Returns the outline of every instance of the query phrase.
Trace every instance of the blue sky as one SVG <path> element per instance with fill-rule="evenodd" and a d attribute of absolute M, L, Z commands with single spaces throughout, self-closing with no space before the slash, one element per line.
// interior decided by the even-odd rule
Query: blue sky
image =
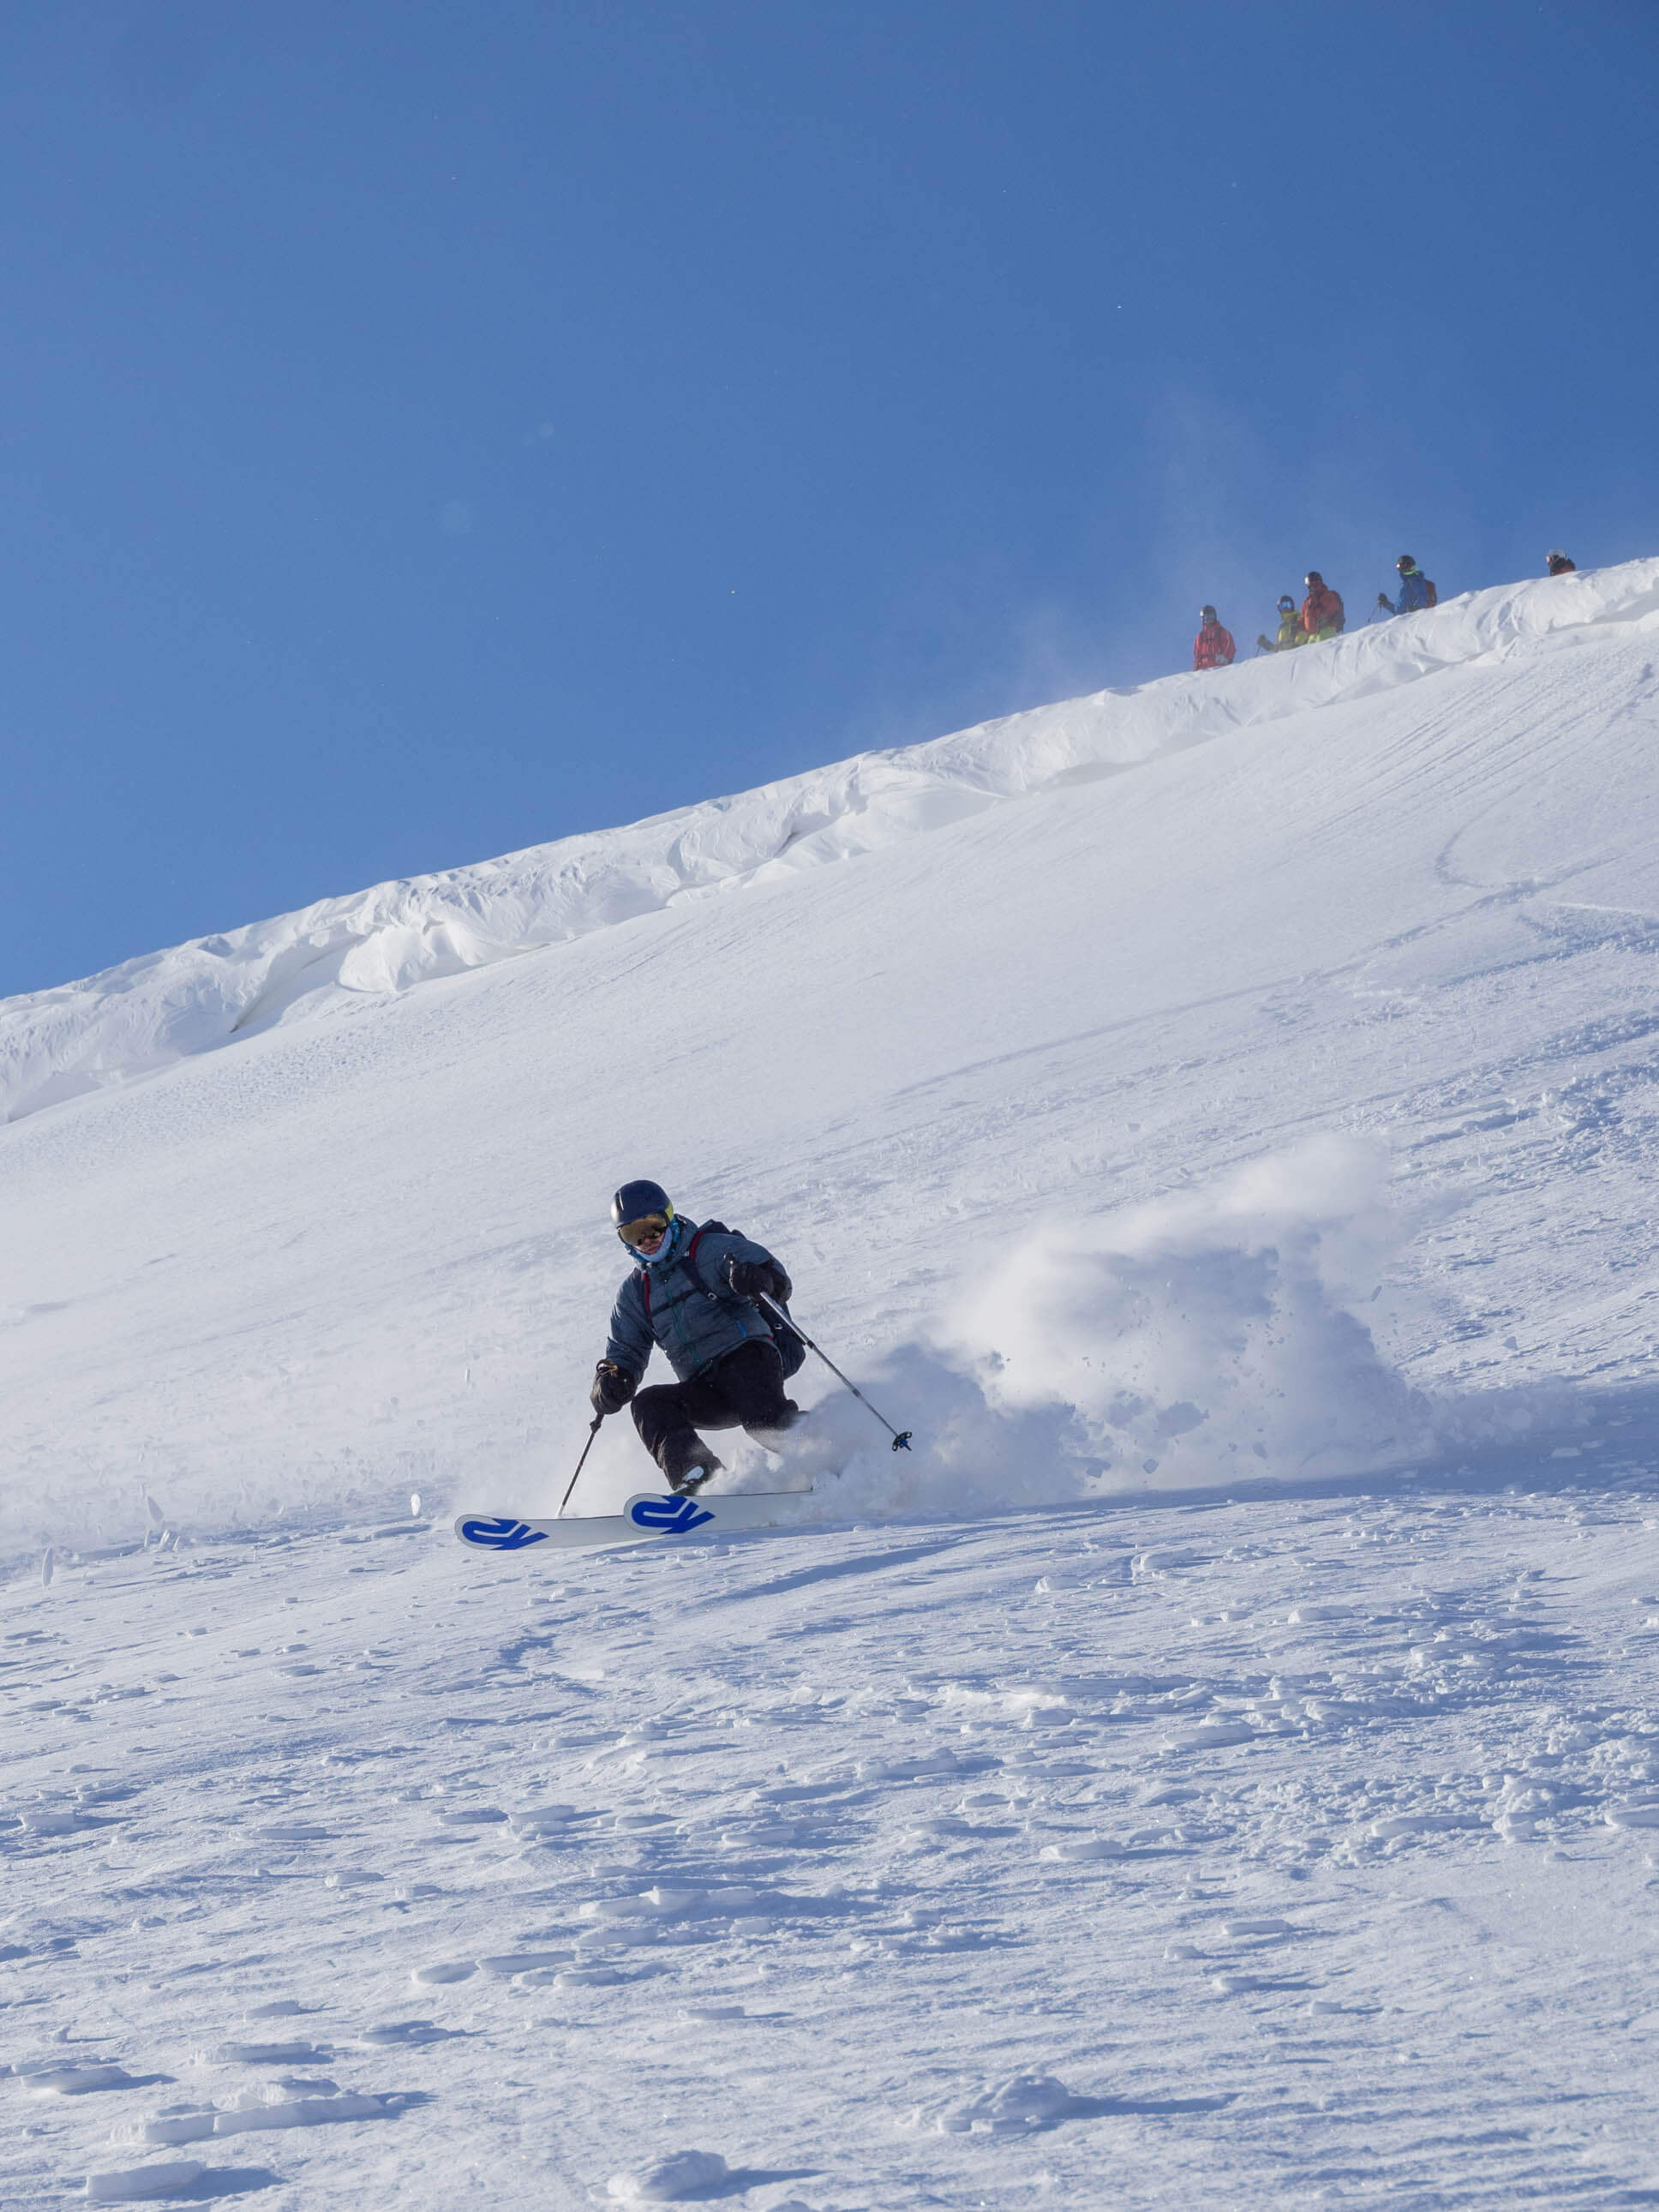
<path fill-rule="evenodd" d="M 533 4 L 291 0 L 281 9 L 64 1 L 0 12 L 0 728 L 6 793 L 0 994 L 26 990 L 374 881 L 471 860 L 1184 663 L 1206 598 L 1246 646 L 1313 565 L 1363 614 L 1408 549 L 1448 593 L 1537 571 L 1556 543 L 1587 565 L 1655 551 L 1658 10 L 1651 0 L 1369 7 L 1214 4 Z"/>

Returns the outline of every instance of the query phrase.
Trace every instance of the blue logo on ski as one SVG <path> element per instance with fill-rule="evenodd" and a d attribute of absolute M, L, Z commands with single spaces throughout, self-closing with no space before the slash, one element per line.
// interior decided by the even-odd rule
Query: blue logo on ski
<path fill-rule="evenodd" d="M 646 1498 L 634 1501 L 629 1515 L 635 1527 L 655 1533 L 684 1534 L 716 1517 L 709 1510 L 699 1507 L 692 1497 Z"/>
<path fill-rule="evenodd" d="M 469 1519 L 463 1522 L 459 1532 L 465 1540 L 476 1545 L 510 1552 L 546 1540 L 545 1532 L 533 1529 L 522 1521 L 510 1516 L 486 1519 Z"/>

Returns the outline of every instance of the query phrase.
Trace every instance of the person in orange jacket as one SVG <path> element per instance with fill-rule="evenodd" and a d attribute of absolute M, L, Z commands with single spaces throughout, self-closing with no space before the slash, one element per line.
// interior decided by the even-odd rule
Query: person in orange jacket
<path fill-rule="evenodd" d="M 1308 594 L 1302 605 L 1300 618 L 1306 641 L 1320 641 L 1336 637 L 1345 627 L 1346 615 L 1340 595 L 1326 586 L 1319 571 L 1310 571 L 1305 578 Z"/>
<path fill-rule="evenodd" d="M 1235 657 L 1236 647 L 1232 636 L 1219 623 L 1216 609 L 1206 604 L 1201 610 L 1201 626 L 1194 645 L 1193 668 L 1196 672 L 1231 665 Z"/>

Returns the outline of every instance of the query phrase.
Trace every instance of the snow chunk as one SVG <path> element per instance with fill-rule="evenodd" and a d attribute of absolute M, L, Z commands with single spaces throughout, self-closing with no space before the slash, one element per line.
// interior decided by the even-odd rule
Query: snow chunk
<path fill-rule="evenodd" d="M 1462 1828 L 1476 1825 L 1472 1820 L 1456 1814 L 1402 1814 L 1379 1818 L 1370 1823 L 1370 1832 L 1374 1838 L 1385 1840 Z"/>
<path fill-rule="evenodd" d="M 1659 1803 L 1650 1802 L 1639 1804 L 1610 1804 L 1604 1810 L 1603 1817 L 1607 1825 L 1616 1829 L 1646 1829 L 1659 1828 Z"/>
<path fill-rule="evenodd" d="M 570 1960 L 574 1954 L 568 1949 L 531 1950 L 482 1957 L 476 1963 L 478 1970 L 489 1976 L 503 1978 L 562 1966 Z"/>
<path fill-rule="evenodd" d="M 1178 1751 L 1221 1747 L 1253 1740 L 1257 1731 L 1249 1725 L 1241 1722 L 1205 1722 L 1184 1735 L 1169 1740 L 1165 1747 Z"/>
<path fill-rule="evenodd" d="M 196 2186 L 207 2170 L 201 2162 L 184 2160 L 88 2173 L 85 2189 L 87 2197 L 94 2201 L 139 2201 L 181 2193 Z"/>
<path fill-rule="evenodd" d="M 324 2059 L 328 2054 L 309 2041 L 258 2042 L 228 2041 L 212 2047 L 208 2055 L 212 2063 L 252 2065 L 309 2063 Z"/>
<path fill-rule="evenodd" d="M 131 2077 L 118 2064 L 69 2064 L 31 2069 L 27 2070 L 27 2084 L 32 2094 L 73 2096 L 129 2086 Z"/>
<path fill-rule="evenodd" d="M 453 2032 L 441 2029 L 430 2021 L 416 2021 L 379 2023 L 364 2029 L 355 2039 L 356 2047 L 369 2050 L 411 2046 L 443 2039 Z"/>
<path fill-rule="evenodd" d="M 216 2137 L 251 2130 L 317 2126 L 332 2122 L 391 2117 L 396 2108 L 385 2100 L 371 2095 L 342 2094 L 337 2095 L 287 2099 L 276 2102 L 242 2103 L 234 2109 L 216 2113 L 212 2131 Z"/>
<path fill-rule="evenodd" d="M 633 1896 L 587 1901 L 579 1907 L 579 1917 L 602 1923 L 641 1919 L 675 1919 L 701 1917 L 704 1913 L 742 1915 L 757 1910 L 757 1893 L 751 1887 L 738 1886 L 706 1891 L 699 1888 L 675 1888 L 657 1885 L 648 1891 Z"/>
<path fill-rule="evenodd" d="M 1086 2101 L 1077 2099 L 1061 2080 L 1048 2075 L 1022 2075 L 1010 2078 L 975 2100 L 942 2113 L 934 2124 L 937 2132 L 952 2134 L 988 2133 L 995 2136 L 1018 2136 L 1052 2125 L 1078 2110 L 1087 2108 Z"/>
<path fill-rule="evenodd" d="M 625 2203 L 676 2202 L 725 2179 L 729 2170 L 726 2160 L 720 2154 L 690 2148 L 675 2153 L 637 2172 L 612 2175 L 608 2185 L 611 2199 Z"/>
<path fill-rule="evenodd" d="M 25 1832 L 46 1836 L 64 1836 L 77 1834 L 115 1826 L 115 1820 L 77 1809 L 48 1808 L 28 1808 L 17 1816 Z M 49 1705 L 37 1705 L 33 1710 L 49 1710 Z"/>
<path fill-rule="evenodd" d="M 210 2105 L 172 2108 L 135 2124 L 125 2139 L 149 2145 L 178 2145 L 252 2131 L 317 2126 L 331 2123 L 393 2117 L 397 2103 L 373 2096 L 346 2093 L 299 2096 L 277 2087 L 243 2094 L 225 2107 Z"/>
<path fill-rule="evenodd" d="M 548 1832 L 562 1831 L 579 1817 L 577 1808 L 570 1805 L 560 1803 L 517 1812 L 509 1816 L 511 1832 L 514 1835 L 533 1838 Z"/>

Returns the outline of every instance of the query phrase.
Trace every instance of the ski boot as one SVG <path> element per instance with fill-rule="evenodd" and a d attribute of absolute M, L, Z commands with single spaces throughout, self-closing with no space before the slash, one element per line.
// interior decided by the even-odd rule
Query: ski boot
<path fill-rule="evenodd" d="M 684 1469 L 668 1477 L 671 1489 L 678 1495 L 694 1495 L 716 1474 L 722 1471 L 723 1465 L 708 1445 L 700 1441 Z"/>

